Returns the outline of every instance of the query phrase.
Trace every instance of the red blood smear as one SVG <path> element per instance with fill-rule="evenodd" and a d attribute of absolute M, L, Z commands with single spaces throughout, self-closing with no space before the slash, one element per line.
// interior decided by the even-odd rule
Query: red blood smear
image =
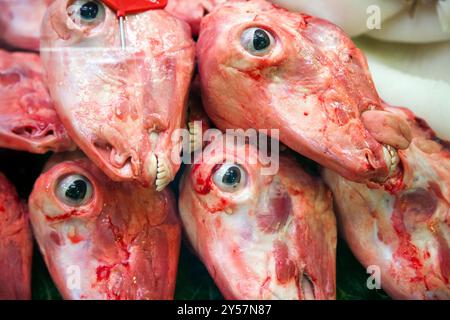
<path fill-rule="evenodd" d="M 395 172 L 383 186 L 386 191 L 393 195 L 394 195 L 401 191 L 405 188 L 405 186 L 403 182 L 404 174 L 404 169 L 401 163 L 400 163 L 396 171 Z"/>
<path fill-rule="evenodd" d="M 258 81 L 261 80 L 262 76 L 260 71 L 258 70 L 254 71 L 252 71 L 246 72 L 247 75 L 254 80 Z"/>
<path fill-rule="evenodd" d="M 223 212 L 225 209 L 229 204 L 228 200 L 224 199 L 225 198 L 220 198 L 219 202 L 216 206 L 208 208 L 210 213 Z"/>
<path fill-rule="evenodd" d="M 97 280 L 98 282 L 109 279 L 111 272 L 112 266 L 100 266 L 96 268 Z"/>
<path fill-rule="evenodd" d="M 212 182 L 210 178 L 207 178 L 205 181 L 201 176 L 197 177 L 196 182 L 197 187 L 196 190 L 198 194 L 204 195 L 208 194 L 211 190 L 212 184 Z"/>
<path fill-rule="evenodd" d="M 61 215 L 55 216 L 51 216 L 45 215 L 46 220 L 50 222 L 56 222 L 65 220 L 75 216 L 79 216 L 80 214 L 81 213 L 75 210 L 72 210 L 72 211 L 65 213 Z"/>
<path fill-rule="evenodd" d="M 409 266 L 416 271 L 416 277 L 410 279 L 411 282 L 423 281 L 424 277 L 420 270 L 423 265 L 420 259 L 419 250 L 411 241 L 411 237 L 405 227 L 404 216 L 415 212 L 419 209 L 416 207 L 422 203 L 416 203 L 415 199 L 422 197 L 416 197 L 414 191 L 403 195 L 397 198 L 394 206 L 394 210 L 391 219 L 396 232 L 399 237 L 400 243 L 395 255 L 401 257 L 409 262 Z M 428 205 L 425 204 L 425 210 Z"/>
<path fill-rule="evenodd" d="M 221 166 L 221 164 L 217 164 L 219 165 L 215 165 L 211 171 L 206 179 L 202 178 L 201 173 L 201 172 L 197 175 L 195 188 L 196 192 L 202 195 L 206 195 L 211 191 L 212 187 L 212 176 Z M 194 166 L 193 171 L 193 173 L 197 171 L 198 167 L 199 166 Z"/>
<path fill-rule="evenodd" d="M 84 238 L 77 234 L 73 235 L 69 235 L 68 237 L 70 241 L 74 244 L 76 244 L 84 240 Z"/>
<path fill-rule="evenodd" d="M 0 73 L 0 85 L 5 86 L 11 85 L 17 83 L 21 80 L 21 78 L 20 74 L 16 73 Z"/>
<path fill-rule="evenodd" d="M 111 228 L 111 230 L 114 236 L 115 241 L 120 247 L 125 256 L 124 263 L 123 261 L 121 265 L 128 266 L 128 261 L 131 255 L 131 253 L 129 252 L 127 243 L 124 241 L 123 236 L 124 235 L 120 234 L 120 229 L 112 223 L 111 216 L 108 216 L 108 221 Z"/>

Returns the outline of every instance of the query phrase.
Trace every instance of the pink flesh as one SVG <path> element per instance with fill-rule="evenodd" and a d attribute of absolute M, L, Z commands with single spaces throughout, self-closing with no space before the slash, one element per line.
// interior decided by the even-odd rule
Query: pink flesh
<path fill-rule="evenodd" d="M 64 151 L 76 148 L 72 142 L 57 115 L 43 79 L 41 62 L 39 56 L 33 53 L 10 53 L 0 49 L 0 147 L 27 151 L 34 153 L 44 153 L 48 151 Z"/>
<path fill-rule="evenodd" d="M 230 2 L 218 7 L 203 19 L 197 50 L 203 97 L 206 112 L 220 129 L 234 128 L 279 129 L 281 141 L 292 149 L 353 181 L 384 180 L 388 176 L 390 160 L 384 157 L 383 144 L 395 143 L 402 148 L 408 145 L 408 128 L 395 126 L 394 115 L 389 115 L 389 121 L 385 121 L 387 116 L 375 88 L 364 56 L 343 31 L 326 21 L 298 13 L 292 13 L 261 0 Z M 258 27 L 269 31 L 275 37 L 275 43 L 271 51 L 263 56 L 253 56 L 241 46 L 241 35 L 247 28 Z M 360 116 L 369 109 L 378 114 L 378 123 L 366 127 Z M 381 128 L 387 132 L 383 135 L 375 135 L 375 130 Z"/>
<path fill-rule="evenodd" d="M 178 18 L 183 20 L 187 22 L 191 26 L 192 36 L 198 36 L 200 28 L 202 18 L 210 11 L 216 6 L 227 1 L 228 0 L 170 0 L 165 10 L 172 14 Z"/>
<path fill-rule="evenodd" d="M 105 20 L 98 25 L 78 25 L 67 15 L 68 0 L 57 0 L 50 6 L 43 24 L 42 56 L 47 73 L 51 95 L 56 103 L 56 109 L 67 129 L 77 144 L 96 165 L 115 181 L 136 180 L 147 186 L 155 182 L 156 169 L 152 161 L 156 158 L 167 166 L 169 178 L 173 178 L 179 167 L 178 162 L 181 145 L 171 140 L 173 131 L 184 125 L 188 90 L 194 65 L 194 45 L 187 24 L 173 17 L 163 10 L 152 10 L 136 15 L 129 15 L 126 22 L 127 50 L 121 50 L 117 17 L 110 9 L 105 8 Z"/>
<path fill-rule="evenodd" d="M 256 149 L 248 145 L 240 145 L 234 150 L 228 146 L 224 154 L 220 154 L 221 146 L 217 140 L 205 148 L 204 154 L 208 155 L 215 151 L 216 155 L 206 156 L 202 162 L 193 165 L 183 176 L 180 187 L 179 208 L 184 227 L 192 245 L 206 266 L 225 298 L 230 299 L 335 299 L 335 274 L 336 222 L 332 211 L 331 194 L 321 182 L 306 174 L 293 159 L 283 156 L 280 161 L 280 171 L 275 175 L 262 175 L 260 170 L 263 166 L 259 160 Z M 212 178 L 226 158 L 241 165 L 247 173 L 247 184 L 233 193 L 221 191 Z M 245 160 L 241 157 L 246 153 L 250 156 Z"/>
<path fill-rule="evenodd" d="M 32 240 L 26 208 L 20 201 L 14 188 L 0 172 L 0 300 L 4 300 L 31 299 L 31 277 L 32 255 Z"/>
<path fill-rule="evenodd" d="M 188 122 L 201 122 L 202 126 L 202 134 L 206 132 L 208 129 L 212 128 L 211 122 L 203 107 L 201 95 L 200 83 L 198 75 L 196 75 L 191 83 L 191 87 L 189 96 L 188 111 Z"/>
<path fill-rule="evenodd" d="M 4 41 L 10 46 L 16 48 L 38 51 L 40 44 L 40 29 L 47 7 L 55 0 L 11 0 L 9 1 L 0 1 L 0 40 Z M 198 36 L 202 18 L 217 5 L 228 0 L 170 0 L 165 10 L 180 19 L 185 21 L 190 25 L 193 36 Z"/>
<path fill-rule="evenodd" d="M 433 132 L 422 119 L 418 119 L 410 110 L 399 108 L 388 108 L 388 110 L 400 116 L 411 124 L 413 141 L 407 150 L 399 152 L 402 171 L 402 179 L 395 190 L 374 190 L 347 180 L 328 170 L 324 172 L 325 179 L 333 192 L 343 233 L 353 252 L 364 266 L 375 265 L 381 267 L 381 284 L 391 297 L 399 299 L 450 299 L 450 249 L 450 183 L 449 179 L 450 165 L 450 151 L 448 143 L 438 140 Z"/>
<path fill-rule="evenodd" d="M 48 6 L 53 0 L 7 0 L 5 1 L 0 1 L 0 41 L 2 41 L 14 48 L 38 51 L 39 49 L 40 35 L 40 28 L 42 21 L 42 19 Z"/>
<path fill-rule="evenodd" d="M 48 170 L 37 180 L 29 200 L 30 216 L 34 233 L 51 275 L 64 299 L 173 299 L 180 246 L 181 227 L 176 214 L 176 202 L 170 191 L 157 192 L 152 189 L 146 189 L 133 182 L 114 183 L 108 178 L 85 157 L 78 158 L 68 155 L 66 160 L 59 158 L 51 159 Z M 87 177 L 93 186 L 93 197 L 90 202 L 80 207 L 72 207 L 60 201 L 54 191 L 59 180 L 69 174 L 79 174 Z M 74 272 L 74 267 L 80 271 L 80 287 L 72 287 Z"/>

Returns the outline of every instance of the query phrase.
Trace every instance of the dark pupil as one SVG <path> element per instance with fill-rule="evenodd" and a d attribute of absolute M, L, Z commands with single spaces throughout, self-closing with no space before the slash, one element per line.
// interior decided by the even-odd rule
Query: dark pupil
<path fill-rule="evenodd" d="M 256 31 L 255 29 L 253 40 L 253 45 L 256 51 L 257 50 L 258 51 L 263 50 L 269 47 L 270 43 L 270 39 L 268 35 L 265 31 L 261 29 L 257 29 Z"/>
<path fill-rule="evenodd" d="M 98 5 L 96 2 L 91 1 L 82 5 L 80 9 L 80 13 L 81 17 L 87 20 L 91 20 L 96 18 L 99 10 Z"/>
<path fill-rule="evenodd" d="M 241 173 L 239 168 L 237 167 L 230 167 L 226 172 L 223 177 L 222 182 L 225 184 L 230 185 L 234 185 L 239 183 L 241 179 Z"/>
<path fill-rule="evenodd" d="M 76 201 L 83 200 L 86 194 L 87 190 L 87 186 L 85 181 L 81 180 L 76 180 L 72 182 L 72 183 L 67 189 L 65 193 L 65 196 L 70 199 Z"/>

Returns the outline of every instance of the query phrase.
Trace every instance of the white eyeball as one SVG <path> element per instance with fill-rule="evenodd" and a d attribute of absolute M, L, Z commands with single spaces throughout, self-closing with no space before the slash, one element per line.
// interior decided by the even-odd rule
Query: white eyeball
<path fill-rule="evenodd" d="M 66 176 L 59 181 L 56 187 L 55 193 L 58 199 L 64 203 L 70 206 L 77 207 L 81 206 L 87 203 L 91 200 L 93 193 L 93 188 L 91 183 L 86 177 L 76 174 Z"/>
<path fill-rule="evenodd" d="M 70 18 L 77 24 L 81 26 L 87 25 L 91 26 L 95 26 L 101 24 L 105 19 L 105 8 L 103 4 L 99 1 L 95 0 L 76 0 L 71 3 L 67 8 L 67 12 Z"/>
<path fill-rule="evenodd" d="M 268 54 L 271 50 L 275 44 L 275 40 L 270 32 L 261 28 L 257 28 L 253 27 L 245 30 L 241 36 L 241 44 L 244 48 L 247 51 L 251 54 L 257 56 L 262 56 Z"/>
<path fill-rule="evenodd" d="M 246 185 L 247 175 L 246 171 L 240 165 L 234 164 L 223 164 L 214 174 L 213 181 L 218 188 L 223 191 L 232 193 L 240 189 Z"/>

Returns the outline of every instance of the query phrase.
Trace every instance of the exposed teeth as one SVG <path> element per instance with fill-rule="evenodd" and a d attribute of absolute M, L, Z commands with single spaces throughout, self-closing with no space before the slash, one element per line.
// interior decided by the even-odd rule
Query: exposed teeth
<path fill-rule="evenodd" d="M 156 190 L 159 192 L 163 190 L 170 183 L 171 179 L 170 170 L 167 162 L 165 159 L 157 158 L 157 172 L 155 184 L 156 184 Z"/>
<path fill-rule="evenodd" d="M 392 175 L 395 171 L 400 161 L 400 159 L 396 150 L 392 147 L 388 145 L 384 145 L 383 152 L 384 150 L 384 157 L 389 168 L 389 175 Z"/>
<path fill-rule="evenodd" d="M 159 138 L 159 134 L 157 132 L 153 131 L 152 130 L 149 134 L 149 140 L 151 144 L 153 150 L 154 149 L 155 149 Z"/>
<path fill-rule="evenodd" d="M 188 128 L 190 135 L 190 152 L 194 152 L 202 148 L 202 141 L 201 132 L 202 130 L 200 122 L 196 121 L 192 121 L 188 123 Z"/>

